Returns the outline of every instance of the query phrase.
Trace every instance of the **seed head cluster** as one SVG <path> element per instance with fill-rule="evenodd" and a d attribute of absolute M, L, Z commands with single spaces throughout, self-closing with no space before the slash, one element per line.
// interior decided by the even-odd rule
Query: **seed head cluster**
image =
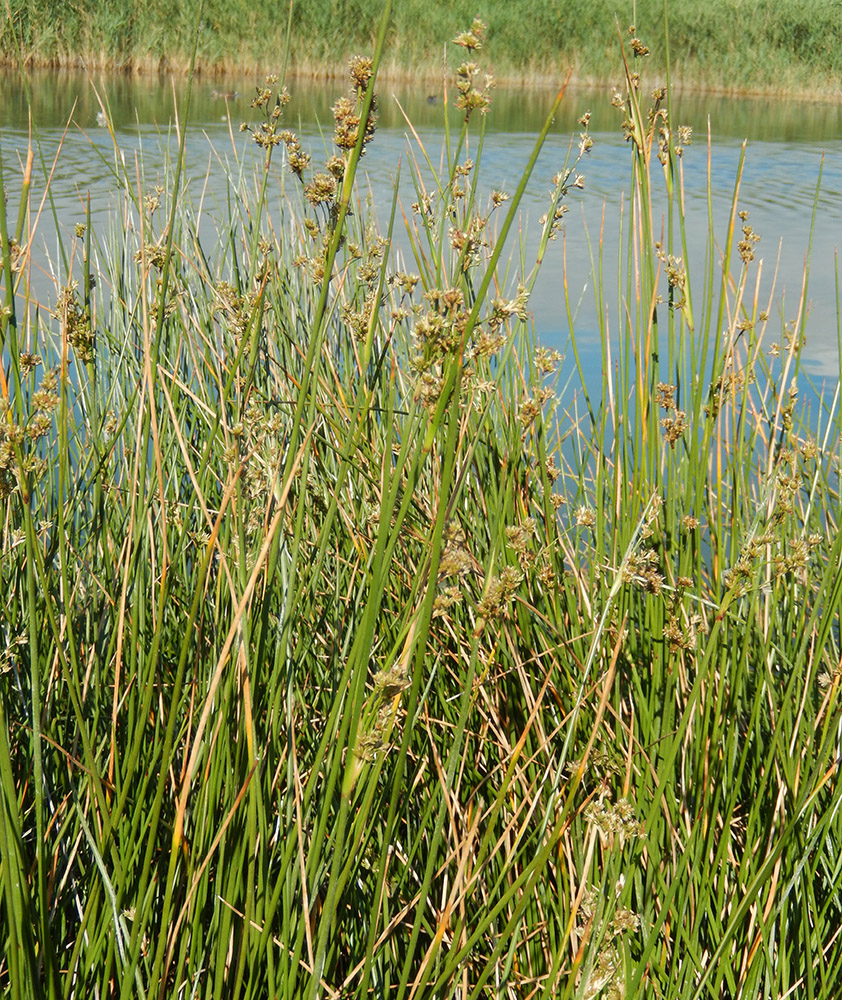
<path fill-rule="evenodd" d="M 494 85 L 493 77 L 488 74 L 484 75 L 482 87 L 477 86 L 477 80 L 481 73 L 480 67 L 470 59 L 460 64 L 456 72 L 456 86 L 457 92 L 456 107 L 465 112 L 466 122 L 476 110 L 485 115 L 490 107 L 490 92 Z M 484 23 L 479 19 L 475 19 L 470 30 L 459 34 L 454 40 L 455 44 L 465 49 L 470 57 L 482 47 L 486 29 Z"/>

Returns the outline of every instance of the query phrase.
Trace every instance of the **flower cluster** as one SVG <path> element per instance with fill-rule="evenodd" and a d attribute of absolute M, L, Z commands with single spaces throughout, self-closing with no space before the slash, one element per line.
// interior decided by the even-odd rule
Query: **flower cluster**
<path fill-rule="evenodd" d="M 460 525 L 455 522 L 448 522 L 445 527 L 444 534 L 444 545 L 440 558 L 438 570 L 438 578 L 439 582 L 456 577 L 461 577 L 475 570 L 478 564 L 468 549 L 466 537 Z"/>
<path fill-rule="evenodd" d="M 676 387 L 670 384 L 658 383 L 655 399 L 656 403 L 664 410 L 671 411 L 671 415 L 666 416 L 659 422 L 664 432 L 664 440 L 674 449 L 676 442 L 680 440 L 687 428 L 685 411 L 678 409 L 675 400 Z"/>
<path fill-rule="evenodd" d="M 622 892 L 625 885 L 625 879 L 622 875 L 614 886 L 614 900 L 605 899 L 598 887 L 592 885 L 583 894 L 576 916 L 576 933 L 584 939 L 591 935 L 594 922 L 599 921 L 602 913 L 613 910 L 612 918 L 603 923 L 599 937 L 599 950 L 593 962 L 585 964 L 585 973 L 579 991 L 584 1000 L 623 1000 L 626 996 L 625 970 L 620 943 L 623 935 L 638 930 L 641 924 L 640 915 L 624 906 L 616 905 L 616 900 Z"/>
<path fill-rule="evenodd" d="M 215 312 L 223 318 L 235 337 L 235 343 L 239 343 L 253 318 L 257 297 L 255 293 L 240 294 L 228 281 L 218 281 L 215 286 L 215 290 L 217 301 Z"/>
<path fill-rule="evenodd" d="M 508 617 L 508 607 L 517 589 L 523 580 L 523 572 L 516 566 L 506 566 L 499 576 L 495 575 L 490 576 L 487 580 L 482 598 L 477 606 L 477 618 L 475 628 L 475 634 L 480 635 L 489 621 Z"/>
<path fill-rule="evenodd" d="M 389 735 L 397 714 L 400 696 L 410 686 L 411 682 L 405 663 L 401 661 L 386 669 L 379 670 L 373 677 L 374 691 L 363 724 L 363 731 L 357 746 L 357 754 L 362 761 L 370 762 L 387 749 L 389 741 Z"/>
<path fill-rule="evenodd" d="M 622 846 L 626 840 L 632 839 L 644 834 L 643 826 L 636 817 L 632 804 L 626 798 L 621 798 L 612 804 L 605 796 L 600 796 L 598 800 L 590 804 L 585 810 L 585 819 L 596 827 L 603 845 L 607 845 L 617 838 Z"/>
<path fill-rule="evenodd" d="M 91 325 L 90 316 L 87 309 L 78 301 L 76 282 L 72 282 L 63 288 L 58 298 L 56 307 L 61 317 L 63 332 L 68 344 L 73 348 L 76 355 L 79 360 L 86 363 L 93 361 L 95 356 L 96 337 Z"/>
<path fill-rule="evenodd" d="M 230 429 L 235 442 L 230 459 L 242 465 L 243 498 L 246 511 L 245 523 L 247 534 L 253 535 L 263 530 L 273 499 L 277 499 L 279 480 L 287 432 L 286 417 L 280 412 L 253 398 L 246 407 L 242 422 Z"/>
<path fill-rule="evenodd" d="M 266 77 L 264 86 L 256 88 L 256 95 L 250 106 L 264 113 L 264 120 L 254 128 L 245 123 L 240 126 L 240 131 L 251 131 L 255 143 L 269 153 L 276 146 L 283 142 L 289 144 L 292 134 L 285 130 L 280 130 L 280 122 L 284 111 L 291 97 L 285 87 L 276 93 L 274 89 L 278 81 L 278 76 L 271 75 Z"/>
<path fill-rule="evenodd" d="M 40 386 L 31 393 L 28 416 L 20 424 L 14 421 L 8 402 L 0 398 L 0 499 L 5 498 L 17 490 L 22 477 L 42 477 L 46 471 L 46 461 L 28 447 L 49 433 L 53 425 L 53 415 L 59 403 L 57 370 L 49 369 L 43 373 Z M 21 358 L 21 376 L 30 376 L 34 369 L 42 364 L 41 358 L 33 354 L 23 354 Z"/>
<path fill-rule="evenodd" d="M 456 70 L 456 87 L 458 94 L 455 107 L 465 112 L 465 120 L 468 121 L 475 110 L 485 115 L 490 105 L 489 93 L 494 84 L 493 77 L 485 73 L 482 88 L 477 87 L 476 82 L 481 72 L 480 67 L 472 61 L 465 61 Z M 467 50 L 469 56 L 481 48 L 485 33 L 485 25 L 478 17 L 473 23 L 470 31 L 460 33 L 453 42 Z"/>
<path fill-rule="evenodd" d="M 627 558 L 623 570 L 624 579 L 639 584 L 648 592 L 654 594 L 659 594 L 663 586 L 664 578 L 658 571 L 659 559 L 657 552 L 653 549 L 642 548 L 638 551 L 630 552 Z"/>
<path fill-rule="evenodd" d="M 748 222 L 749 212 L 744 210 L 739 212 L 739 217 L 742 222 L 742 239 L 738 242 L 737 247 L 739 255 L 744 264 L 746 264 L 754 260 L 754 248 L 760 237 L 753 229 Z"/>
<path fill-rule="evenodd" d="M 359 139 L 361 124 L 361 111 L 359 98 L 344 96 L 337 100 L 332 109 L 335 124 L 334 133 L 334 143 L 341 150 L 346 152 L 354 149 Z M 363 126 L 363 134 L 361 155 L 365 153 L 365 148 L 374 136 L 376 128 L 376 96 L 372 101 L 370 110 Z"/>

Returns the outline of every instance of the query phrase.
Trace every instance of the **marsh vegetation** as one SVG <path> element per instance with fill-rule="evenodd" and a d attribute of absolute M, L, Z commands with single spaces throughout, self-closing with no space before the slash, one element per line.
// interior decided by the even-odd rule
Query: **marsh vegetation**
<path fill-rule="evenodd" d="M 842 977 L 840 862 L 840 427 L 838 389 L 804 410 L 798 360 L 806 323 L 806 286 L 776 330 L 774 301 L 760 301 L 752 218 L 741 208 L 739 163 L 727 229 L 689 247 L 684 229 L 683 160 L 691 138 L 631 35 L 622 52 L 626 84 L 615 103 L 630 162 L 619 261 L 591 250 L 604 353 L 599 393 L 582 376 L 574 332 L 562 378 L 580 382 L 559 404 L 559 356 L 535 340 L 528 298 L 550 242 L 572 223 L 567 206 L 586 196 L 590 120 L 585 110 L 547 200 L 537 253 L 527 259 L 516 239 L 520 204 L 557 103 L 518 184 L 504 191 L 483 175 L 486 49 L 483 24 L 455 36 L 451 98 L 462 113 L 439 158 L 416 135 L 405 159 L 415 197 L 376 218 L 355 190 L 360 157 L 376 138 L 374 87 L 388 32 L 383 17 L 372 60 L 356 58 L 333 110 L 332 151 L 322 163 L 285 121 L 285 90 L 272 78 L 258 88 L 247 130 L 264 155 L 258 176 L 232 170 L 226 211 L 210 241 L 199 227 L 201 197 L 175 156 L 164 185 L 149 186 L 141 162 L 114 158 L 123 215 L 102 232 L 83 216 L 56 261 L 53 302 L 35 292 L 29 177 L 38 155 L 23 163 L 20 204 L 0 206 L 4 304 L 2 319 L 0 763 L 0 990 L 8 997 L 663 997 L 832 996 Z M 396 227 L 405 227 L 409 256 L 395 256 Z"/>
<path fill-rule="evenodd" d="M 445 44 L 479 13 L 497 42 L 485 65 L 502 82 L 558 86 L 572 66 L 575 84 L 616 82 L 617 16 L 622 30 L 629 24 L 645 25 L 652 50 L 653 73 L 664 74 L 667 55 L 661 42 L 668 34 L 672 47 L 672 85 L 732 93 L 803 94 L 822 101 L 842 98 L 842 48 L 837 0 L 711 0 L 701 5 L 691 0 L 640 0 L 617 8 L 594 0 L 530 0 L 527 17 L 522 6 L 501 0 L 458 0 L 433 6 L 423 0 L 402 0 L 390 17 L 388 44 L 379 75 L 435 83 L 441 80 Z M 0 56 L 10 65 L 84 67 L 90 70 L 103 69 L 186 72 L 198 42 L 196 68 L 207 75 L 277 71 L 285 59 L 289 70 L 303 75 L 343 77 L 348 60 L 355 52 L 370 51 L 381 12 L 381 0 L 309 0 L 305 3 L 247 3 L 242 0 L 189 0 L 163 8 L 152 0 L 86 0 L 61 6 L 30 0 L 10 0 L 0 30 Z"/>

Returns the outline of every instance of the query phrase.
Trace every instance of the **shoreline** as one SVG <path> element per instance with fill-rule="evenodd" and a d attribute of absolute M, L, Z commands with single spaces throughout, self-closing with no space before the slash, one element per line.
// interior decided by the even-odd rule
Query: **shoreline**
<path fill-rule="evenodd" d="M 673 70 L 671 90 L 678 95 L 765 99 L 777 98 L 833 105 L 842 104 L 842 79 L 809 86 L 788 86 L 772 83 L 727 86 L 718 81 L 701 79 L 696 73 L 684 75 Z M 190 65 L 182 61 L 163 58 L 119 64 L 104 58 L 87 60 L 77 57 L 63 60 L 27 60 L 22 72 L 45 73 L 85 73 L 140 78 L 167 77 L 187 79 Z M 541 73 L 509 67 L 494 73 L 494 85 L 497 89 L 554 92 L 563 86 L 573 91 L 613 90 L 619 81 L 607 75 L 577 73 L 576 67 L 559 65 Z M 268 61 L 234 66 L 198 65 L 193 74 L 196 80 L 219 82 L 253 76 L 257 81 L 276 71 Z M 417 85 L 427 88 L 441 87 L 442 75 L 441 69 L 409 70 L 397 63 L 381 67 L 377 79 L 384 84 Z M 315 66 L 306 62 L 288 67 L 287 80 L 327 83 L 347 80 L 347 59 L 327 65 Z M 20 62 L 0 58 L 0 74 L 21 73 Z M 665 71 L 651 64 L 647 69 L 647 78 L 656 79 Z"/>

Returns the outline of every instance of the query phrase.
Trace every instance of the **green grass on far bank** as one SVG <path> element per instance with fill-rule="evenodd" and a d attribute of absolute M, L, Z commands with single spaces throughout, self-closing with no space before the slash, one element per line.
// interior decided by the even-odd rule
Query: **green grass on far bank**
<path fill-rule="evenodd" d="M 560 356 L 535 344 L 528 299 L 550 239 L 572 225 L 591 142 L 585 115 L 547 199 L 535 257 L 516 242 L 521 200 L 558 101 L 520 181 L 493 191 L 479 114 L 452 116 L 441 159 L 415 137 L 403 162 L 414 184 L 409 200 L 374 219 L 353 182 L 370 121 L 369 67 L 357 62 L 355 82 L 336 103 L 330 157 L 309 162 L 268 85 L 250 126 L 266 157 L 249 178 L 240 133 L 232 134 L 229 187 L 221 207 L 173 161 L 159 186 L 113 142 L 114 218 L 100 229 L 82 209 L 47 262 L 29 182 L 39 159 L 0 160 L 0 189 L 21 169 L 20 199 L 0 200 L 0 993 L 11 1000 L 181 1000 L 701 1000 L 778 997 L 838 1000 L 842 971 L 842 714 L 840 416 L 838 391 L 805 408 L 798 356 L 805 335 L 807 280 L 799 303 L 759 302 L 760 264 L 736 169 L 730 223 L 688 246 L 682 208 L 684 162 L 706 156 L 670 118 L 670 107 L 630 73 L 616 109 L 628 142 L 629 196 L 608 225 L 622 231 L 620 259 L 606 260 L 594 242 L 592 287 L 599 306 L 602 384 L 590 394 L 578 362 L 581 335 L 569 302 L 570 349 L 559 390 Z M 481 109 L 488 95 L 462 73 L 461 103 Z M 407 260 L 394 254 L 395 226 L 406 226 Z M 55 275 L 55 294 L 43 295 L 34 274 Z"/>
<path fill-rule="evenodd" d="M 652 71 L 663 72 L 664 0 L 641 0 L 611 5 L 598 0 L 461 0 L 433 5 L 426 0 L 404 0 L 393 10 L 388 51 L 381 74 L 427 80 L 441 78 L 442 43 L 478 14 L 487 24 L 495 43 L 493 60 L 487 63 L 499 80 L 511 83 L 557 82 L 572 67 L 578 83 L 616 82 L 617 18 L 623 32 L 633 23 L 646 26 L 644 41 L 652 48 Z M 730 92 L 790 93 L 832 99 L 842 97 L 842 13 L 837 0 L 670 0 L 667 6 L 673 63 L 672 84 Z M 82 0 L 75 4 L 10 0 L 11 20 L 6 15 L 0 35 L 0 57 L 33 65 L 83 65 L 93 68 L 184 71 L 189 63 L 200 6 L 197 0 L 170 5 L 151 0 Z M 282 3 L 207 0 L 202 8 L 198 66 L 203 73 L 277 71 L 285 48 L 288 6 Z M 341 75 L 351 54 L 370 50 L 383 3 L 378 0 L 292 0 L 291 70 L 318 76 Z"/>

